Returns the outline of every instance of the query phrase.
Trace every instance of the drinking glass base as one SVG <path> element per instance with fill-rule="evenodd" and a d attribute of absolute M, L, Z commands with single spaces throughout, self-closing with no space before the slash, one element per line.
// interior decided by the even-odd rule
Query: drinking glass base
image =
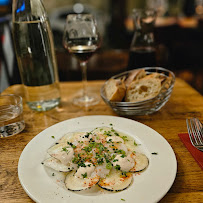
<path fill-rule="evenodd" d="M 60 98 L 57 98 L 55 99 L 43 101 L 37 101 L 31 102 L 27 102 L 27 104 L 32 110 L 39 111 L 46 111 L 51 109 L 59 105 L 60 102 Z"/>
<path fill-rule="evenodd" d="M 78 106 L 85 107 L 92 106 L 98 104 L 100 102 L 100 98 L 95 94 L 89 94 L 85 96 L 79 96 L 74 98 L 73 100 L 73 104 Z"/>
<path fill-rule="evenodd" d="M 0 126 L 0 138 L 8 137 L 11 136 L 15 135 L 21 132 L 25 127 L 25 123 L 23 120 L 21 121 L 9 124 L 4 126 Z"/>

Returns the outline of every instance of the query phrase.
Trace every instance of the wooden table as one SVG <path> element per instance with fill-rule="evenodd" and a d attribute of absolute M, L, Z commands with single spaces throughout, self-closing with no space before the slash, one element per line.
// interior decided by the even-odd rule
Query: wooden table
<path fill-rule="evenodd" d="M 158 112 L 151 115 L 143 116 L 136 116 L 131 118 L 147 125 L 163 135 L 172 147 L 176 155 L 178 166 L 177 175 L 174 183 L 170 190 L 160 202 L 187 202 L 198 203 L 203 202 L 203 174 L 201 169 L 180 140 L 177 133 L 187 132 L 185 119 L 189 117 L 197 117 L 203 120 L 203 97 L 186 83 L 182 80 L 177 78 L 176 81 L 173 93 L 168 103 Z M 42 113 L 31 111 L 24 103 L 24 118 L 26 125 L 26 127 L 24 131 L 18 135 L 0 140 L 0 202 L 6 202 L 10 203 L 15 202 L 23 203 L 24 202 L 33 202 L 24 191 L 19 182 L 17 169 L 18 165 L 18 161 L 22 151 L 28 142 L 35 136 L 43 130 L 54 124 L 67 119 L 87 115 L 112 115 L 117 116 L 102 100 L 98 105 L 88 108 L 80 108 L 72 105 L 71 101 L 74 95 L 81 87 L 81 82 L 66 82 L 61 84 L 61 91 L 62 101 L 60 106 L 52 110 Z M 21 85 L 14 85 L 5 90 L 2 94 L 14 93 L 23 96 L 23 90 Z M 89 83 L 89 87 L 94 91 L 98 93 L 103 81 L 93 81 Z"/>

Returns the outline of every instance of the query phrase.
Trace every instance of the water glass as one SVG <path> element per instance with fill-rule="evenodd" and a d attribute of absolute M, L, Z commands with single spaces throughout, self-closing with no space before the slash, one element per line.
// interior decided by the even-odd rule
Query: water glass
<path fill-rule="evenodd" d="M 22 97 L 21 97 L 17 95 L 9 94 L 11 95 L 1 95 L 0 98 L 0 138 L 8 137 L 19 133 L 25 128 L 25 123 L 23 119 L 23 112 Z"/>

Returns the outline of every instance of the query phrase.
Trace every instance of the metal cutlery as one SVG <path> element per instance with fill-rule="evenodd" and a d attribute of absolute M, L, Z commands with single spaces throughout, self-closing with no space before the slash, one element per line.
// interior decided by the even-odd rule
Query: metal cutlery
<path fill-rule="evenodd" d="M 200 119 L 194 118 L 190 118 L 192 119 L 186 119 L 186 121 L 189 137 L 191 142 L 193 146 L 197 148 L 198 150 L 203 151 L 203 132 L 202 123 L 198 120 Z"/>

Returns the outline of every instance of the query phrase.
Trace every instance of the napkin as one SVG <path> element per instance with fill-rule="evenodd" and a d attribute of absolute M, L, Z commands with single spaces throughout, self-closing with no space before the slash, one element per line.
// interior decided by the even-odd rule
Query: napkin
<path fill-rule="evenodd" d="M 181 140 L 184 144 L 193 157 L 197 162 L 202 169 L 203 169 L 203 152 L 202 152 L 197 149 L 191 144 L 190 139 L 188 133 L 181 133 L 183 134 L 178 134 L 178 136 L 179 136 Z"/>

